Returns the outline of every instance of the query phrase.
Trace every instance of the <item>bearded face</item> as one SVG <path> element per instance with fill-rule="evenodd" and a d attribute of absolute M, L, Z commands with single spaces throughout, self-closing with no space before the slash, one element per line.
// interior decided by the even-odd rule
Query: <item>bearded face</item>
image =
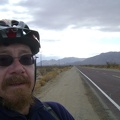
<path fill-rule="evenodd" d="M 3 101 L 3 105 L 8 108 L 19 112 L 22 113 L 21 111 L 23 111 L 26 107 L 30 107 L 30 106 L 33 102 L 33 97 L 32 92 L 34 85 L 34 64 L 28 65 L 23 65 L 20 61 L 20 56 L 22 56 L 26 54 L 32 54 L 32 53 L 29 47 L 25 45 L 19 44 L 11 44 L 13 45 L 5 46 L 0 46 L 0 55 L 9 55 L 13 57 L 14 59 L 11 64 L 10 64 L 7 66 L 0 66 L 0 97 L 2 97 Z M 26 114 L 28 112 L 27 110 Z"/>
<path fill-rule="evenodd" d="M 33 99 L 32 92 L 30 88 L 31 88 L 31 84 L 30 80 L 26 77 L 22 76 L 17 76 L 15 75 L 9 78 L 4 80 L 2 84 L 2 90 L 4 91 L 4 95 L 2 96 L 3 98 L 3 105 L 7 107 L 8 108 L 15 110 L 19 110 L 19 111 L 23 109 L 25 106 L 30 105 L 33 103 Z M 10 89 L 11 87 L 11 91 Z"/>

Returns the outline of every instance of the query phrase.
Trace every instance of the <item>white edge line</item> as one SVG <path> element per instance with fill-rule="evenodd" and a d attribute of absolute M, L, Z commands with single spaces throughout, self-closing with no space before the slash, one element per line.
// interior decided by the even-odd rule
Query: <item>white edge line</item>
<path fill-rule="evenodd" d="M 113 100 L 111 98 L 99 87 L 88 77 L 77 68 L 80 72 L 80 73 L 86 77 L 98 90 L 111 102 L 120 112 L 120 106 Z"/>

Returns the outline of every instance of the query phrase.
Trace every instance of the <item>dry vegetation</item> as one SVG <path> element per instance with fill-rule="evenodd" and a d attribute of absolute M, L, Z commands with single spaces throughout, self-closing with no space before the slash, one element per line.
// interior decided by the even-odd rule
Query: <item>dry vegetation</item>
<path fill-rule="evenodd" d="M 120 70 L 120 64 L 112 63 L 107 62 L 106 65 L 84 65 L 82 66 L 90 67 L 103 68 L 113 69 L 117 69 Z"/>
<path fill-rule="evenodd" d="M 58 74 L 71 68 L 71 66 L 43 66 L 41 67 L 37 67 L 37 71 L 36 75 L 37 73 L 37 78 L 34 92 L 36 93 L 38 90 L 39 89 L 40 91 L 40 88 L 46 84 L 46 82 L 50 81 L 51 80 L 57 76 Z"/>

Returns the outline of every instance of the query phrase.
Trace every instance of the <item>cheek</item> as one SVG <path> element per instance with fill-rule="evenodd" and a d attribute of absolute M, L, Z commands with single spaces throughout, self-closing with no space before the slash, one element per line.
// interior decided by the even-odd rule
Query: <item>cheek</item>
<path fill-rule="evenodd" d="M 0 82 L 4 79 L 7 73 L 7 69 L 1 68 L 0 66 Z"/>
<path fill-rule="evenodd" d="M 0 96 L 2 91 L 1 87 L 4 79 L 6 75 L 6 71 L 8 71 L 3 69 L 4 68 L 1 69 L 0 67 Z"/>
<path fill-rule="evenodd" d="M 34 67 L 30 67 L 32 68 L 28 68 L 27 73 L 32 84 L 33 86 L 35 79 L 35 74 Z"/>

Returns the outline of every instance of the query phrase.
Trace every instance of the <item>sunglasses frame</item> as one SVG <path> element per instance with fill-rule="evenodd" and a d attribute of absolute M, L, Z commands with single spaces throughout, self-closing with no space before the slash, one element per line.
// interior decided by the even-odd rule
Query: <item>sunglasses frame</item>
<path fill-rule="evenodd" d="M 26 66 L 34 64 L 35 60 L 35 59 L 32 54 L 26 54 L 22 55 L 19 57 L 12 57 L 11 55 L 7 55 L 3 54 L 5 55 L 0 55 L 0 66 L 5 66 L 6 67 L 11 65 L 14 61 L 14 59 L 17 59 L 15 58 L 19 59 L 20 64 L 24 65 L 28 65 Z M 28 58 L 29 58 L 29 59 L 28 60 Z"/>

